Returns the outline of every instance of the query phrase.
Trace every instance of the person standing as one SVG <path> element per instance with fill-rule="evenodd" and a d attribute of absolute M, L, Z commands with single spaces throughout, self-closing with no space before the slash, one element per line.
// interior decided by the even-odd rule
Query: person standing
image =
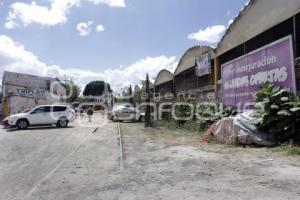
<path fill-rule="evenodd" d="M 93 111 L 92 107 L 89 107 L 87 111 L 87 113 L 89 121 L 90 123 L 92 121 Z"/>

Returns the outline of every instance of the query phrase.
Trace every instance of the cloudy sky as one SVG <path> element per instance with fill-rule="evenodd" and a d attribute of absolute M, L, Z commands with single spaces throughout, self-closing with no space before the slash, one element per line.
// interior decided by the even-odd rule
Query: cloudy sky
<path fill-rule="evenodd" d="M 0 79 L 4 70 L 13 71 L 45 76 L 58 77 L 68 76 L 74 78 L 77 83 L 83 86 L 90 81 L 99 79 L 109 82 L 116 91 L 129 84 L 138 84 L 145 76 L 147 71 L 153 79 L 161 69 L 166 68 L 173 71 L 185 50 L 195 45 L 202 44 L 214 46 L 220 39 L 229 24 L 235 17 L 248 0 L 232 0 L 228 1 L 220 0 L 201 1 L 197 0 L 35 0 L 0 0 Z"/>

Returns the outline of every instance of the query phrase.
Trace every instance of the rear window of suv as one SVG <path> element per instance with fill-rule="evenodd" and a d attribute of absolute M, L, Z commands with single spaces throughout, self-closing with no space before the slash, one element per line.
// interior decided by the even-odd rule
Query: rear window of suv
<path fill-rule="evenodd" d="M 54 106 L 53 108 L 53 112 L 62 112 L 67 110 L 67 107 L 63 106 Z"/>

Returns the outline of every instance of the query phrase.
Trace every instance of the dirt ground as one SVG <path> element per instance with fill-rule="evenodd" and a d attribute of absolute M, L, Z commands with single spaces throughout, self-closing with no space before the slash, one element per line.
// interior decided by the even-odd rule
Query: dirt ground
<path fill-rule="evenodd" d="M 144 199 L 299 199 L 300 193 L 300 157 L 288 157 L 274 152 L 270 149 L 262 148 L 240 148 L 231 146 L 216 144 L 204 144 L 199 142 L 199 135 L 187 132 L 161 129 L 146 129 L 140 124 L 122 123 L 121 128 L 124 135 L 124 148 L 125 160 L 124 162 L 126 178 L 126 182 L 129 183 L 126 193 L 132 192 L 134 197 L 148 197 Z"/>
<path fill-rule="evenodd" d="M 97 200 L 131 200 L 148 199 L 152 200 L 161 199 L 167 200 L 182 199 L 192 200 L 207 199 L 215 200 L 222 199 L 238 200 L 257 199 L 299 199 L 300 193 L 300 158 L 284 156 L 269 149 L 245 148 L 216 144 L 203 144 L 199 142 L 199 135 L 194 133 L 161 129 L 145 129 L 141 123 L 119 123 L 122 134 L 123 154 L 121 152 L 117 124 L 101 119 L 95 119 L 92 125 L 99 126 L 97 131 L 93 131 L 95 127 L 83 127 L 74 123 L 69 129 L 43 128 L 9 132 L 0 129 L 1 152 L 0 157 L 0 199 L 7 200 Z"/>

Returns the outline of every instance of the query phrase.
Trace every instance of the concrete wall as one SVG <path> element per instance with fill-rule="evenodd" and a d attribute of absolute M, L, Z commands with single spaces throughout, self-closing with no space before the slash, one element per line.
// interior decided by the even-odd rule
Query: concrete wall
<path fill-rule="evenodd" d="M 3 75 L 3 98 L 2 111 L 3 117 L 13 114 L 19 113 L 25 110 L 30 109 L 39 105 L 52 104 L 65 104 L 66 90 L 63 85 L 55 79 L 42 77 L 38 77 L 29 75 L 25 75 L 16 73 L 9 73 Z"/>

